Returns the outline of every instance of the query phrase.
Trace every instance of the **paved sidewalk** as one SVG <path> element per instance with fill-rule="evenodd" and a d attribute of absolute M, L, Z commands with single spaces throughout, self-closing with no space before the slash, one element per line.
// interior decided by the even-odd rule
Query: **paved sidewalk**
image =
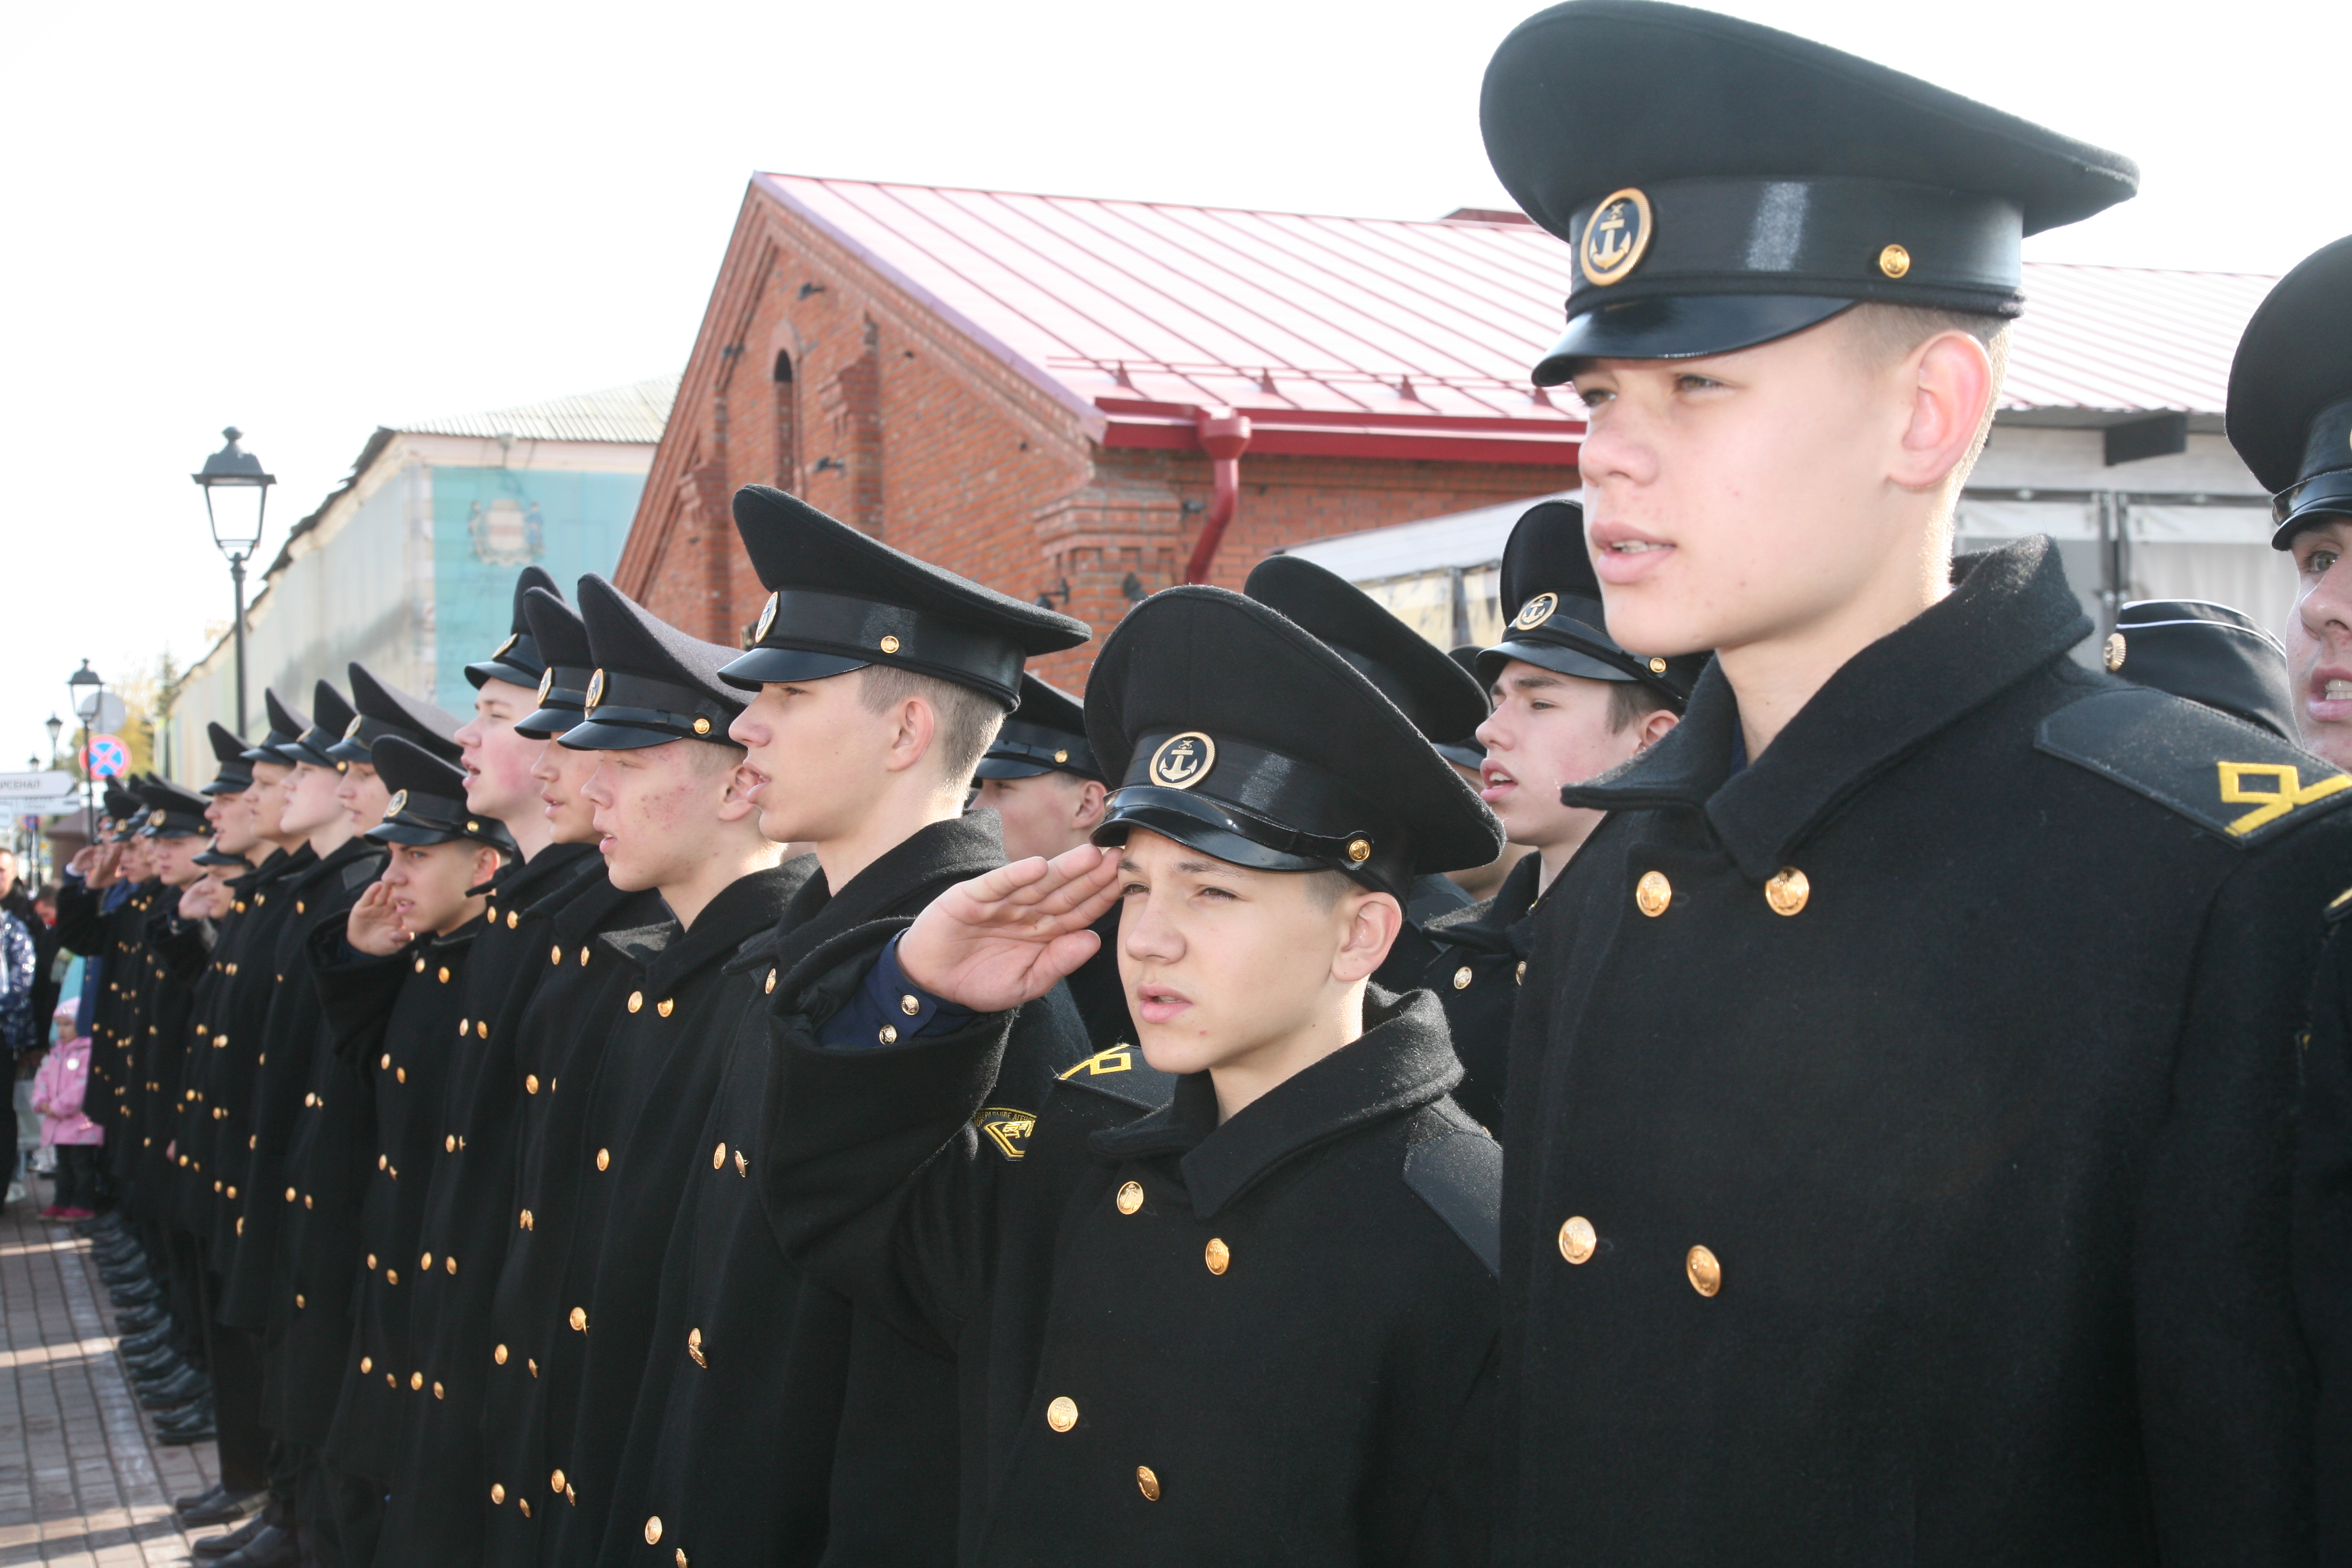
<path fill-rule="evenodd" d="M 47 1181 L 34 1182 L 34 1197 L 0 1214 L 0 1568 L 37 1563 L 98 1568 L 137 1568 L 189 1562 L 188 1540 L 173 1522 L 171 1498 L 204 1490 L 215 1479 L 215 1451 L 210 1442 L 192 1447 L 157 1446 L 114 1350 L 113 1312 L 85 1243 L 66 1226 L 40 1222 L 36 1214 L 51 1192 Z"/>

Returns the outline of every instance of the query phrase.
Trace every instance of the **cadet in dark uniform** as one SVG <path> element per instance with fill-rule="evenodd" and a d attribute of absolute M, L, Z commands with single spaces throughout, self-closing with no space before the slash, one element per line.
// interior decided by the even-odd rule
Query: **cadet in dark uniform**
<path fill-rule="evenodd" d="M 2297 741 L 2285 652 L 2278 638 L 2242 612 L 2210 601 L 2150 600 L 2127 603 L 2117 609 L 2116 627 L 2102 648 L 2105 667 L 2126 681 L 2168 691 L 2257 725 L 2291 744 Z"/>
<path fill-rule="evenodd" d="M 2292 710 L 2308 747 L 2339 765 L 2352 752 L 2352 706 L 2341 689 L 2352 628 L 2352 237 L 2321 247 L 2282 279 L 2249 321 L 2232 365 L 2226 417 L 2228 437 L 2258 480 L 2273 493 L 2274 549 L 2291 552 L 2300 584 L 2296 610 L 2288 626 Z M 2312 997 L 2294 1183 L 2294 1283 L 2303 1331 L 2317 1372 L 2315 1473 L 2317 1485 L 2317 1561 L 2333 1568 L 2352 1563 L 2352 875 L 2344 876 L 2325 912 L 2326 946 Z M 2121 673 L 2129 678 L 2140 658 L 2140 637 L 2127 631 Z M 2327 780 L 2322 765 L 2305 757 L 2287 782 L 2312 773 Z"/>
<path fill-rule="evenodd" d="M 975 771 L 1021 688 L 1024 659 L 1083 643 L 1085 624 L 998 593 L 896 551 L 777 490 L 751 486 L 735 498 L 736 525 L 770 597 L 751 647 L 720 672 L 730 686 L 758 694 L 732 728 L 760 785 L 761 831 L 778 841 L 811 843 L 819 869 L 731 966 L 744 980 L 725 1035 L 724 1075 L 684 1159 L 688 1163 L 664 1264 L 653 1345 L 598 1562 L 660 1566 L 677 1561 L 856 1563 L 946 1563 L 953 1554 L 958 1463 L 952 1365 L 806 1279 L 782 1255 L 763 1210 L 757 1174 L 774 1116 L 764 1000 L 777 974 L 841 931 L 917 910 L 944 889 L 1004 861 L 996 816 L 962 810 Z M 999 1084 L 1000 1106 L 1034 1105 L 1055 1073 L 1089 1055 L 1084 1031 L 1063 993 L 1025 1013 Z"/>
<path fill-rule="evenodd" d="M 369 763 L 393 792 L 384 816 L 365 837 L 389 847 L 386 868 L 352 908 L 342 932 L 325 927 L 312 933 L 310 954 L 333 1051 L 355 1067 L 372 1110 L 373 1164 L 357 1206 L 357 1232 L 362 1252 L 338 1407 L 327 1447 L 328 1460 L 341 1472 L 386 1489 L 399 1468 L 412 1407 L 446 1399 L 445 1386 L 425 1375 L 410 1334 L 411 1306 L 421 1280 L 456 1272 L 457 1258 L 425 1248 L 421 1240 L 428 1172 L 442 1142 L 445 1082 L 459 1051 L 452 1030 L 467 1007 L 466 974 L 486 921 L 485 888 L 516 850 L 505 825 L 469 807 L 465 773 L 394 733 L 374 740 Z"/>
<path fill-rule="evenodd" d="M 1089 841 L 1105 811 L 1109 788 L 1085 735 L 1081 702 L 1024 671 L 1020 684 L 1020 707 L 1007 719 L 975 771 L 975 807 L 995 811 L 1002 824 L 1004 860 L 1011 862 L 1035 856 L 1050 859 Z M 1095 956 L 1065 981 L 1096 1050 L 1134 1042 L 1135 1036 L 1118 968 L 1116 944 L 1118 912 L 1115 908 L 1096 928 L 1102 945 Z"/>
<path fill-rule="evenodd" d="M 2044 539 L 1947 563 L 1953 506 L 1990 421 L 2019 282 L 2019 240 L 2131 195 L 2131 163 L 1853 57 L 1739 20 L 1636 0 L 1573 0 L 1522 24 L 1489 65 L 1481 115 L 1490 156 L 1524 211 L 1575 247 L 1567 331 L 1535 379 L 1573 382 L 1591 413 L 1581 461 L 1587 523 L 1612 636 L 1662 653 L 1717 650 L 1677 728 L 1629 764 L 1562 797 L 1609 815 L 1547 892 L 1515 1028 L 1503 1217 L 1506 1540 L 1528 1563 L 2294 1562 L 2311 1539 L 2310 1374 L 2285 1277 L 2295 1040 L 2324 901 L 2352 879 L 2352 784 L 2252 725 L 2075 665 L 2067 653 L 2090 629 Z"/>
<path fill-rule="evenodd" d="M 1098 838 L 1119 847 L 1011 867 L 946 892 L 908 926 L 876 921 L 813 954 L 778 984 L 779 1104 L 769 1195 L 790 1249 L 869 1308 L 957 1352 L 967 1479 L 959 1562 L 1281 1564 L 1478 1563 L 1487 1553 L 1500 1150 L 1446 1096 L 1460 1075 L 1434 999 L 1371 986 L 1415 877 L 1490 859 L 1502 841 L 1496 822 L 1403 714 L 1333 650 L 1262 604 L 1212 587 L 1176 587 L 1139 605 L 1108 639 L 1089 682 L 1088 734 L 1122 783 Z M 1180 1077 L 1171 1104 L 1148 1112 L 1121 1094 L 1130 1050 L 1105 1053 L 1062 1077 L 1031 1119 L 1003 1124 L 984 1109 L 1006 1015 L 1085 956 L 1089 921 L 1113 899 L 1145 1054 Z"/>

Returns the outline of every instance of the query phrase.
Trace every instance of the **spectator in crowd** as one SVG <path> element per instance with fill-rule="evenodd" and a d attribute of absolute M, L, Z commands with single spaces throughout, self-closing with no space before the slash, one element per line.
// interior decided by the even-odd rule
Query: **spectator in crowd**
<path fill-rule="evenodd" d="M 70 1222 L 92 1218 L 98 1196 L 99 1148 L 104 1138 L 103 1130 L 82 1110 L 89 1067 L 90 1040 L 71 1035 L 72 1015 L 70 1010 L 53 1020 L 58 1038 L 44 1058 L 31 1084 L 31 1105 L 40 1117 L 39 1142 L 56 1152 L 56 1184 L 53 1203 L 41 1211 L 41 1218 Z"/>

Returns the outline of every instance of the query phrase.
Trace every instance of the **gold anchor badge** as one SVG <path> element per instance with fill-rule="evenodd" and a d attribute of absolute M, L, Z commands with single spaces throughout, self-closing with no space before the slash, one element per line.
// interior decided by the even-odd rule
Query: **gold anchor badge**
<path fill-rule="evenodd" d="M 1620 281 L 1636 267 L 1646 251 L 1654 229 L 1651 208 L 1644 192 L 1630 187 L 1613 193 L 1600 203 L 1590 218 L 1578 250 L 1580 268 L 1588 281 L 1597 287 L 1607 287 Z"/>
<path fill-rule="evenodd" d="M 408 800 L 408 792 L 404 789 L 396 792 L 387 802 L 383 815 L 385 820 L 400 815 L 404 809 Z"/>
<path fill-rule="evenodd" d="M 2220 797 L 2223 803 L 2253 805 L 2257 807 L 2227 825 L 2227 831 L 2233 836 L 2246 836 L 2301 805 L 2310 804 L 2352 786 L 2352 778 L 2338 773 L 2305 786 L 2301 783 L 2297 766 L 2291 764 L 2219 763 Z M 2267 777 L 2274 787 L 2263 791 L 2249 790 L 2245 784 L 2250 777 Z"/>
<path fill-rule="evenodd" d="M 1179 734 L 1163 742 L 1152 756 L 1149 771 L 1152 782 L 1162 786 L 1181 790 L 1194 786 L 1214 764 L 1215 744 L 1205 733 L 1192 731 Z"/>
<path fill-rule="evenodd" d="M 1559 599 L 1555 593 L 1546 592 L 1538 595 L 1527 601 L 1511 623 L 1513 629 L 1522 631 L 1535 628 L 1545 623 L 1556 613 Z"/>
<path fill-rule="evenodd" d="M 543 705 L 552 687 L 555 672 L 551 666 L 543 672 L 538 689 L 537 700 Z"/>
<path fill-rule="evenodd" d="M 780 605 L 780 594 L 772 592 L 753 630 L 751 641 L 755 644 L 764 641 L 778 616 Z"/>
<path fill-rule="evenodd" d="M 593 670 L 584 695 L 584 709 L 593 710 L 602 701 L 605 686 L 605 672 L 601 668 Z"/>

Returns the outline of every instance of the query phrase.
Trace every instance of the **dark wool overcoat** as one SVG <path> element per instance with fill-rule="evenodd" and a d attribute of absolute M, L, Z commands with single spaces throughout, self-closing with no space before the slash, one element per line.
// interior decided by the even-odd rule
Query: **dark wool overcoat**
<path fill-rule="evenodd" d="M 2298 1133 L 2294 1281 L 2304 1331 L 2315 1363 L 2317 1381 L 2314 1474 L 2316 1492 L 2317 1561 L 2326 1568 L 2352 1566 L 2352 886 L 2333 900 L 2326 912 L 2327 936 L 2316 980 L 2305 1054 L 2305 1082 Z"/>
<path fill-rule="evenodd" d="M 1534 938 L 1540 858 L 1530 852 L 1513 868 L 1494 898 L 1440 915 L 1404 936 L 1412 939 L 1414 965 L 1400 982 L 1406 988 L 1430 988 L 1444 1008 L 1454 1049 L 1464 1065 L 1465 1079 L 1454 1093 L 1457 1102 L 1486 1127 L 1498 1131 L 1503 1125 L 1510 1031 Z"/>
<path fill-rule="evenodd" d="M 2288 1211 L 2296 1048 L 2326 901 L 2352 879 L 2351 785 L 2321 761 L 2231 717 L 2082 668 L 2067 653 L 2089 630 L 2046 539 L 1962 561 L 1948 597 L 1849 659 L 1743 770 L 1735 700 L 1718 665 L 1701 677 L 1683 723 L 1640 758 L 1564 797 L 1611 813 L 1548 893 L 1514 1035 L 1503 1233 L 1509 1560 L 1529 1564 L 2296 1563 L 2310 1551 L 2310 1370 L 2288 1289 Z"/>
<path fill-rule="evenodd" d="M 1433 997 L 1371 993 L 1364 1035 L 1220 1122 L 1207 1074 L 1177 1079 L 1171 1103 L 1150 1110 L 1127 1098 L 1140 1053 L 1118 1048 L 1076 1066 L 1019 1121 L 991 1107 L 1005 1016 L 881 1049 L 821 1048 L 814 1032 L 877 952 L 887 931 L 819 952 L 778 988 L 778 1117 L 769 1173 L 771 1203 L 789 1251 L 866 1308 L 957 1356 L 964 1475 L 958 1563 L 979 1565 L 1474 1565 L 1486 1562 L 1498 1290 L 1493 1257 L 1501 1152 L 1447 1097 L 1460 1072 Z"/>
<path fill-rule="evenodd" d="M 262 1044 L 270 1006 L 278 985 L 275 954 L 289 928 L 297 921 L 295 887 L 318 859 L 306 844 L 292 853 L 276 851 L 253 873 L 236 883 L 237 899 L 248 908 L 236 917 L 225 952 L 216 947 L 212 964 L 218 978 L 216 995 L 203 1020 L 212 1038 L 197 1051 L 204 1063 L 204 1094 L 218 1113 L 211 1153 L 219 1190 L 214 1194 L 205 1233 L 209 1268 L 226 1279 L 240 1239 L 237 1229 L 258 1132 L 256 1118 Z"/>
<path fill-rule="evenodd" d="M 918 1344 L 806 1279 L 784 1258 L 763 1208 L 760 1181 L 773 1084 L 768 986 L 822 944 L 877 920 L 913 916 L 947 889 L 1003 864 L 1000 820 L 990 812 L 922 827 L 831 894 L 821 872 L 800 889 L 773 931 L 746 947 L 731 965 L 760 980 L 740 1012 L 722 1080 L 698 1140 L 687 1148 L 684 1193 L 661 1275 L 656 1331 L 598 1562 L 660 1568 L 682 1551 L 693 1561 L 790 1563 L 943 1563 L 952 1555 L 956 1509 L 953 1370 L 930 1343 Z M 1078 1017 L 1059 996 L 1025 1011 L 1006 1050 L 999 1089 L 1006 1103 L 1037 1105 L 1055 1073 L 1091 1054 Z"/>

